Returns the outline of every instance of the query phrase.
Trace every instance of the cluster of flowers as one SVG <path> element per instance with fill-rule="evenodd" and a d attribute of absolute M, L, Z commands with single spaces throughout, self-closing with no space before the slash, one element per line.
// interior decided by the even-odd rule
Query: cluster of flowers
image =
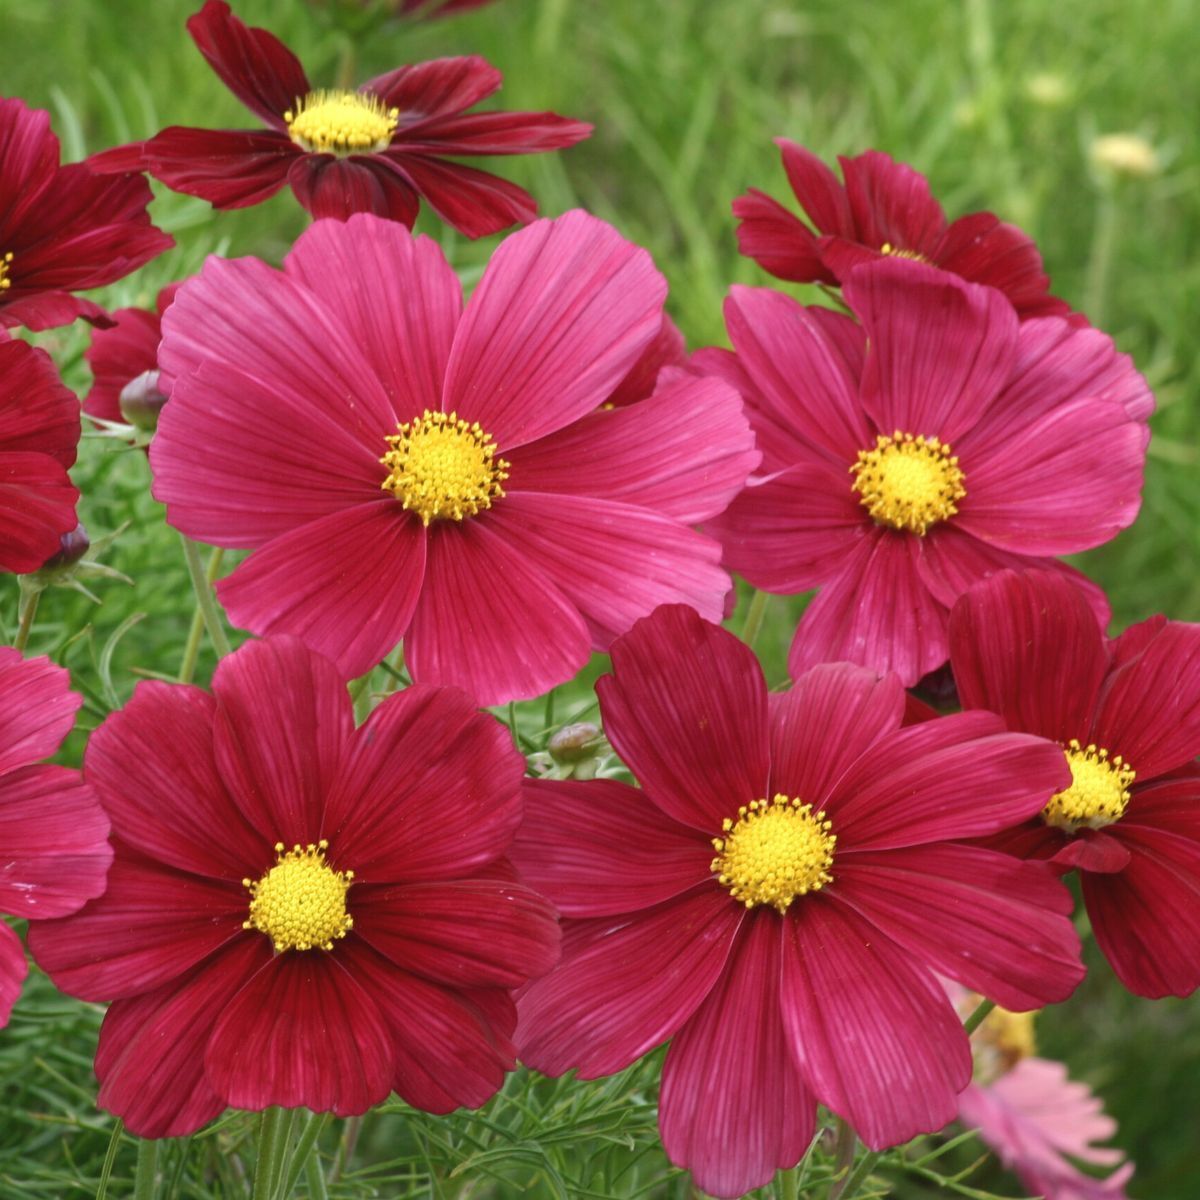
<path fill-rule="evenodd" d="M 520 188 L 442 157 L 552 150 L 580 140 L 589 127 L 548 113 L 467 113 L 500 84 L 496 70 L 472 57 L 405 66 L 351 91 L 315 91 L 287 47 L 212 0 L 188 23 L 200 52 L 267 128 L 249 133 L 174 129 L 64 168 L 44 113 L 0 102 L 0 319 L 36 330 L 81 316 L 95 324 L 89 415 L 152 427 L 153 492 L 186 537 L 252 552 L 217 588 L 232 623 L 259 636 L 220 663 L 211 690 L 148 681 L 90 737 L 82 773 L 36 764 L 59 746 L 78 706 L 62 669 L 7 649 L 0 658 L 0 821 L 7 858 L 0 905 L 31 920 L 29 950 L 62 990 L 109 1006 L 95 1059 L 100 1104 L 147 1138 L 190 1133 L 230 1105 L 363 1112 L 392 1092 L 432 1113 L 483 1104 L 515 1063 L 590 1078 L 618 1071 L 668 1040 L 659 1116 L 665 1149 L 708 1193 L 735 1197 L 803 1157 L 823 1103 L 876 1149 L 942 1128 L 960 1113 L 1010 1154 L 1029 1186 L 1054 1195 L 1118 1196 L 1128 1169 L 1092 1181 L 1062 1156 L 1117 1162 L 1088 1142 L 1111 1131 L 1086 1091 L 1000 1031 L 981 1087 L 959 1011 L 966 990 L 1020 1014 L 1067 999 L 1084 975 L 1064 874 L 1077 870 L 1096 939 L 1123 985 L 1141 996 L 1188 995 L 1200 978 L 1200 628 L 1154 617 L 1109 640 L 1103 592 L 1056 557 L 1105 543 L 1137 516 L 1153 398 L 1127 356 L 1054 296 L 1032 241 L 987 212 L 948 222 L 921 175 L 875 151 L 842 161 L 842 181 L 804 148 L 781 142 L 785 170 L 808 221 L 757 191 L 734 202 L 742 251 L 782 279 L 825 284 L 838 306 L 807 307 L 774 289 L 734 287 L 725 308 L 732 349 L 686 353 L 650 255 L 583 211 L 543 221 Z M 0 345 L 0 567 L 35 571 L 75 526 L 78 405 L 44 353 L 8 336 Z M 224 208 L 255 203 L 287 185 L 316 219 L 279 267 L 218 257 L 159 297 L 157 312 L 101 310 L 71 293 L 122 277 L 171 243 L 149 223 L 144 172 Z M 606 738 L 640 784 L 530 778 L 506 728 L 479 707 L 541 695 L 573 676 L 595 650 L 612 654 L 597 688 Z M 770 695 L 753 650 L 717 625 L 731 605 L 731 570 L 772 594 L 816 591 L 791 644 L 791 689 Z M 528 223 L 500 244 L 469 301 L 435 242 L 409 233 L 420 199 L 470 237 Z M 402 643 L 413 685 L 389 694 L 357 729 L 346 686 Z M 949 661 L 964 712 L 941 716 L 905 690 Z M 0 1000 L 7 1015 L 26 969 L 18 939 L 0 926 Z M 1049 1089 L 1079 1118 L 1046 1125 L 1026 1110 Z"/>

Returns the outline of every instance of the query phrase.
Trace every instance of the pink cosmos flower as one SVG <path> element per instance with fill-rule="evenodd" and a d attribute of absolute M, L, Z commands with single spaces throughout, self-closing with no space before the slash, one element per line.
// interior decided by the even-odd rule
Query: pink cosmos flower
<path fill-rule="evenodd" d="M 605 402 L 608 406 L 621 407 L 646 399 L 655 391 L 662 373 L 669 368 L 683 368 L 687 359 L 685 342 L 682 334 L 669 316 L 664 314 L 660 331 L 648 345 L 625 377 Z"/>
<path fill-rule="evenodd" d="M 549 968 L 557 956 L 558 930 L 548 903 L 519 883 L 504 857 L 519 819 L 524 761 L 505 729 L 458 690 L 414 686 L 386 698 L 358 730 L 345 684 L 330 665 L 291 638 L 248 643 L 219 664 L 211 695 L 194 687 L 142 681 L 127 707 L 110 715 L 89 741 L 83 770 L 112 821 L 116 854 L 106 894 L 71 918 L 40 923 L 30 936 L 35 959 L 63 991 L 92 1001 L 113 1000 L 100 1031 L 95 1064 L 101 1105 L 144 1138 L 190 1134 L 229 1106 L 255 1110 L 275 1105 L 360 1114 L 396 1090 L 408 1103 L 434 1113 L 485 1103 L 513 1065 L 511 989 Z"/>
<path fill-rule="evenodd" d="M 640 791 L 616 781 L 525 781 L 525 814 L 512 854 L 520 872 L 558 907 L 564 919 L 562 963 L 518 996 L 517 1045 L 526 1064 L 553 1076 L 575 1067 L 583 1079 L 617 1072 L 669 1038 L 658 1116 L 670 1159 L 692 1170 L 698 1187 L 720 1197 L 738 1196 L 798 1161 L 812 1138 L 817 1100 L 846 1118 L 870 1147 L 888 1146 L 949 1123 L 972 1070 L 968 1040 L 935 971 L 1020 1010 L 1069 995 L 1083 974 L 1067 893 L 1046 868 L 953 840 L 1010 826 L 1032 815 L 1068 774 L 1059 751 L 1042 740 L 1006 733 L 991 714 L 959 714 L 901 730 L 906 698 L 898 680 L 846 664 L 821 665 L 801 676 L 789 693 L 769 697 L 760 667 L 748 647 L 683 606 L 667 606 L 639 622 L 612 647 L 613 674 L 597 684 L 607 737 L 641 783 Z"/>
<path fill-rule="evenodd" d="M 77 526 L 76 505 L 80 494 L 70 480 L 67 469 L 74 463 L 80 434 L 79 404 L 74 394 L 62 384 L 48 354 L 0 330 L 0 571 L 23 573 L 35 571 L 60 549 L 60 538 Z"/>
<path fill-rule="evenodd" d="M 173 239 L 152 225 L 146 208 L 153 195 L 141 176 L 114 178 L 93 174 L 93 162 L 60 166 L 60 144 L 50 129 L 49 113 L 27 107 L 21 99 L 0 99 L 0 327 L 22 325 L 37 331 L 70 323 L 78 317 L 101 323 L 108 319 L 102 307 L 70 293 L 109 284 L 125 276 L 174 244 Z"/>
<path fill-rule="evenodd" d="M 32 930 L 41 920 L 69 915 L 103 892 L 112 851 L 107 841 L 109 824 L 94 794 L 77 771 L 38 762 L 55 753 L 71 729 L 83 698 L 69 690 L 69 673 L 43 657 L 25 660 L 17 650 L 0 646 L 0 844 L 4 847 L 0 872 L 0 912 L 30 921 Z M 27 973 L 24 950 L 17 934 L 0 920 L 0 1026 L 6 1025 Z"/>
<path fill-rule="evenodd" d="M 1022 320 L 1037 316 L 1071 314 L 1066 303 L 1048 293 L 1049 280 L 1034 241 L 1019 229 L 988 212 L 972 213 L 948 224 L 942 207 L 933 196 L 924 175 L 874 149 L 851 158 L 839 157 L 844 184 L 811 151 L 778 137 L 785 173 L 811 227 L 766 194 L 754 188 L 733 202 L 733 212 L 740 222 L 737 235 L 740 251 L 775 276 L 791 281 L 843 284 L 857 265 L 891 256 L 929 263 L 974 282 L 994 287 L 1005 294 Z M 1083 318 L 1072 314 L 1072 323 L 1087 324 Z"/>
<path fill-rule="evenodd" d="M 197 47 L 225 85 L 268 127 L 260 130 L 209 130 L 171 126 L 145 142 L 116 148 L 96 158 L 96 169 L 119 171 L 145 170 L 175 190 L 202 197 L 221 210 L 258 204 L 287 185 L 312 216 L 343 219 L 357 212 L 369 212 L 413 226 L 422 198 L 446 221 L 469 237 L 478 238 L 536 217 L 537 204 L 525 190 L 503 179 L 445 158 L 539 153 L 568 147 L 589 136 L 593 126 L 546 112 L 467 112 L 501 87 L 501 73 L 478 56 L 441 59 L 399 67 L 354 89 L 314 89 L 296 56 L 267 30 L 244 25 L 223 0 L 210 0 L 186 23 Z"/>
<path fill-rule="evenodd" d="M 1188 995 L 1200 985 L 1200 774 L 1192 768 L 1200 747 L 1200 625 L 1168 621 L 1160 615 L 1130 627 L 1118 639 L 1106 639 L 1075 589 L 1058 578 L 1036 571 L 1019 575 L 1007 571 L 971 589 L 955 606 L 950 627 L 951 659 L 963 706 L 998 713 L 1010 729 L 1037 734 L 1058 744 L 1073 774 L 1070 786 L 1055 794 L 1042 812 L 995 843 L 1022 857 L 1046 858 L 1062 870 L 1080 869 L 1082 894 L 1097 942 L 1125 987 L 1142 996 Z"/>
<path fill-rule="evenodd" d="M 666 284 L 646 253 L 588 214 L 575 212 L 514 234 L 499 247 L 464 312 L 459 281 L 434 243 L 372 216 L 316 223 L 298 241 L 279 272 L 255 260 L 209 260 L 200 276 L 184 285 L 165 317 L 160 363 L 172 393 L 151 449 L 155 491 L 174 526 L 201 541 L 256 551 L 218 589 L 233 622 L 259 633 L 292 632 L 353 676 L 369 670 L 402 639 L 414 679 L 458 684 L 488 704 L 537 695 L 574 674 L 590 655 L 663 601 L 683 601 L 718 619 L 729 584 L 716 543 L 687 527 L 724 509 L 759 459 L 735 390 L 715 379 L 679 377 L 636 405 L 612 411 L 600 408 L 660 330 Z"/>
<path fill-rule="evenodd" d="M 793 677 L 818 662 L 844 659 L 896 674 L 909 686 L 946 660 L 948 609 L 972 582 L 1002 568 L 1041 564 L 1066 572 L 1052 557 L 1099 545 L 1133 522 L 1138 510 L 1152 399 L 1143 379 L 1104 334 L 1051 317 L 1021 323 L 1000 293 L 917 263 L 884 261 L 860 267 L 844 286 L 844 297 L 861 322 L 765 289 L 735 288 L 725 307 L 734 356 L 710 352 L 698 361 L 742 388 L 764 457 L 763 471 L 710 528 L 725 544 L 727 565 L 767 592 L 789 594 L 820 588 L 801 620 L 788 659 Z M 1091 588 L 1098 614 L 1108 619 L 1103 596 Z"/>

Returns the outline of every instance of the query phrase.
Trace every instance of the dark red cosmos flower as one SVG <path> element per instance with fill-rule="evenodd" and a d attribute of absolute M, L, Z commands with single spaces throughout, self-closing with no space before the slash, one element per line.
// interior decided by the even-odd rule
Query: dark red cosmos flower
<path fill-rule="evenodd" d="M 48 354 L 0 330 L 0 571 L 27 573 L 38 569 L 59 550 L 61 536 L 76 528 L 76 505 L 80 494 L 68 477 L 68 468 L 74 463 L 80 434 L 79 404 L 74 394 L 62 384 Z"/>
<path fill-rule="evenodd" d="M 112 314 L 113 326 L 92 332 L 90 345 L 84 356 L 92 372 L 93 384 L 83 401 L 83 409 L 88 415 L 108 421 L 138 423 L 134 418 L 142 415 L 135 402 L 141 400 L 143 408 L 161 406 L 157 365 L 157 351 L 161 336 L 162 316 L 173 300 L 180 283 L 173 283 L 159 290 L 154 311 L 133 307 L 119 309 Z M 136 379 L 144 385 L 123 404 L 122 393 Z"/>
<path fill-rule="evenodd" d="M 1160 615 L 1130 627 L 1118 639 L 1105 639 L 1076 589 L 1057 577 L 1033 571 L 1021 574 L 1006 571 L 970 590 L 953 609 L 950 630 L 952 663 L 964 707 L 998 712 L 1009 728 L 1037 734 L 1061 745 L 1073 774 L 1072 786 L 1056 794 L 1042 813 L 993 844 L 1025 857 L 1047 858 L 1061 869 L 1079 868 L 1084 899 L 1096 939 L 1123 984 L 1142 996 L 1188 995 L 1200 985 L 1200 774 L 1191 768 L 1200 748 L 1200 625 L 1168 621 Z"/>
<path fill-rule="evenodd" d="M 69 293 L 113 283 L 175 244 L 172 238 L 152 225 L 146 208 L 152 196 L 145 179 L 135 176 L 112 178 L 92 173 L 91 162 L 59 166 L 60 148 L 45 111 L 28 108 L 20 98 L 0 99 L 0 326 L 24 325 L 35 331 L 66 324 L 81 316 L 96 323 L 108 320 L 103 308 Z"/>
<path fill-rule="evenodd" d="M 144 143 L 116 148 L 96 160 L 105 170 L 145 170 L 175 190 L 202 197 L 220 209 L 244 207 L 267 199 L 287 184 L 312 216 L 344 219 L 356 212 L 369 212 L 413 226 L 422 196 L 442 218 L 469 237 L 480 237 L 536 217 L 537 204 L 524 189 L 491 174 L 445 160 L 446 156 L 487 156 L 544 152 L 571 146 L 589 135 L 592 126 L 545 112 L 465 112 L 501 87 L 501 73 L 480 57 L 447 58 L 401 67 L 364 83 L 357 91 L 314 89 L 295 55 L 268 31 L 242 24 L 223 0 L 210 0 L 188 22 L 188 29 L 204 57 L 232 92 L 270 127 L 259 131 L 234 131 L 170 127 Z"/>
<path fill-rule="evenodd" d="M 69 690 L 69 674 L 46 658 L 24 659 L 16 649 L 0 646 L 0 844 L 4 858 L 0 876 L 0 912 L 35 922 L 72 913 L 103 891 L 112 851 L 107 841 L 109 825 L 100 804 L 78 771 L 38 762 L 56 752 L 73 725 L 82 698 Z M 0 920 L 0 1027 L 7 1023 L 27 972 L 24 950 L 16 933 Z"/>
<path fill-rule="evenodd" d="M 1068 894 L 1044 867 L 952 839 L 1010 826 L 1035 813 L 1067 775 L 1060 753 L 1042 740 L 1008 733 L 991 713 L 959 714 L 901 730 L 905 700 L 899 680 L 846 664 L 823 664 L 802 676 L 789 693 L 769 697 L 760 667 L 745 644 L 681 606 L 663 606 L 613 644 L 613 672 L 597 686 L 608 739 L 641 783 L 526 781 L 524 818 L 512 854 L 523 875 L 557 905 L 564 918 L 562 964 L 519 995 L 518 1047 L 523 1061 L 551 1076 L 575 1067 L 584 1079 L 613 1073 L 669 1038 L 658 1119 L 670 1159 L 693 1170 L 698 1188 L 722 1197 L 738 1196 L 798 1161 L 811 1140 L 817 1099 L 844 1117 L 872 1148 L 902 1142 L 952 1121 L 973 1067 L 967 1038 L 934 971 L 955 979 L 1015 1010 L 1068 996 L 1082 976 Z"/>
<path fill-rule="evenodd" d="M 549 905 L 519 882 L 503 857 L 520 818 L 523 763 L 505 729 L 457 690 L 417 685 L 388 697 L 356 731 L 348 692 L 331 665 L 290 638 L 248 643 L 218 666 L 212 696 L 194 687 L 147 682 L 90 737 L 83 770 L 112 820 L 116 853 L 106 894 L 71 919 L 40 924 L 30 942 L 36 959 L 62 990 L 88 1000 L 113 1000 L 101 1030 L 96 1060 L 100 1104 L 142 1137 L 189 1134 L 229 1106 L 254 1110 L 273 1105 L 360 1114 L 394 1090 L 414 1106 L 439 1113 L 488 1100 L 513 1064 L 511 988 L 548 969 L 557 957 L 558 931 Z"/>
<path fill-rule="evenodd" d="M 1016 227 L 987 212 L 971 213 L 949 224 L 924 175 L 873 149 L 852 158 L 839 157 L 844 183 L 814 154 L 786 139 L 778 138 L 784 167 L 793 190 L 812 228 L 768 195 L 754 188 L 733 202 L 733 213 L 741 221 L 737 233 L 740 251 L 777 277 L 798 282 L 844 283 L 853 267 L 888 255 L 927 262 L 972 281 L 995 287 L 1006 295 L 1021 318 L 1070 313 L 1067 303 L 1048 294 L 1049 281 L 1034 241 Z"/>

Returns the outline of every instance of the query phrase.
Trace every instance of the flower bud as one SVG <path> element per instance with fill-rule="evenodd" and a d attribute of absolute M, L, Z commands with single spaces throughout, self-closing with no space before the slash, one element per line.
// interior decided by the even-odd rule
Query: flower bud
<path fill-rule="evenodd" d="M 580 722 L 563 726 L 550 739 L 548 750 L 554 761 L 560 764 L 573 764 L 594 757 L 602 738 L 602 732 L 598 726 L 589 722 Z"/>
<path fill-rule="evenodd" d="M 72 565 L 81 560 L 91 546 L 90 540 L 82 523 L 79 523 L 74 529 L 60 536 L 60 549 L 43 564 L 41 570 L 55 571 Z"/>
<path fill-rule="evenodd" d="M 159 389 L 159 371 L 151 368 L 132 379 L 122 388 L 119 398 L 119 406 L 123 417 L 138 430 L 151 433 L 156 429 L 159 414 L 167 398 Z"/>
<path fill-rule="evenodd" d="M 1156 174 L 1160 167 L 1159 154 L 1150 142 L 1138 135 L 1129 133 L 1115 133 L 1094 138 L 1089 151 L 1093 167 L 1113 175 L 1134 178 L 1144 178 Z"/>

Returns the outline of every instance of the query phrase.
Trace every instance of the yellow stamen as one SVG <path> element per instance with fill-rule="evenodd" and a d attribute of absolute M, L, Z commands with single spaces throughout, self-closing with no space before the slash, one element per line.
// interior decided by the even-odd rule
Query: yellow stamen
<path fill-rule="evenodd" d="M 886 241 L 880 248 L 880 252 L 885 255 L 929 264 L 930 260 L 921 253 L 911 250 L 897 247 Z"/>
<path fill-rule="evenodd" d="M 398 432 L 386 439 L 391 448 L 379 461 L 390 470 L 381 487 L 392 492 L 405 508 L 419 515 L 426 526 L 435 518 L 451 518 L 459 521 L 491 507 L 493 501 L 505 495 L 502 484 L 508 477 L 509 461 L 495 457 L 496 444 L 477 422 L 469 424 L 455 413 L 425 411 L 421 417 L 400 426 Z"/>
<path fill-rule="evenodd" d="M 1120 754 L 1110 758 L 1107 750 L 1090 743 L 1085 747 L 1072 738 L 1064 751 L 1072 773 L 1072 783 L 1068 788 L 1052 796 L 1042 814 L 1045 823 L 1072 833 L 1084 828 L 1101 829 L 1119 820 L 1126 810 L 1130 797 L 1129 789 L 1136 777 L 1136 772 L 1126 764 Z"/>
<path fill-rule="evenodd" d="M 952 516 L 958 511 L 956 502 L 965 496 L 965 476 L 949 446 L 938 439 L 897 431 L 890 437 L 878 434 L 875 449 L 859 451 L 857 460 L 849 469 L 855 478 L 851 488 L 860 494 L 860 502 L 876 522 L 894 529 L 924 535 L 931 526 Z"/>
<path fill-rule="evenodd" d="M 353 919 L 346 911 L 346 894 L 353 881 L 354 871 L 335 871 L 325 862 L 326 840 L 304 846 L 297 844 L 285 852 L 284 843 L 276 843 L 277 864 L 257 881 L 243 879 L 243 885 L 250 893 L 249 917 L 243 924 L 244 929 L 256 928 L 270 937 L 276 951 L 321 949 L 332 950 L 334 941 L 344 937 L 353 926 Z"/>
<path fill-rule="evenodd" d="M 10 270 L 11 263 L 13 262 L 14 254 L 10 251 L 0 256 L 0 291 L 6 290 L 11 287 Z"/>
<path fill-rule="evenodd" d="M 719 852 L 710 865 L 719 883 L 728 888 L 732 896 L 749 908 L 762 904 L 771 904 L 781 913 L 786 911 L 795 897 L 818 889 L 833 880 L 829 872 L 837 839 L 824 812 L 813 813 L 811 805 L 777 793 L 772 800 L 757 800 L 739 808 L 736 820 L 726 819 L 723 823 L 724 837 L 713 839 L 713 847 Z"/>
<path fill-rule="evenodd" d="M 343 156 L 381 151 L 388 146 L 397 127 L 399 110 L 395 108 L 386 108 L 378 96 L 347 90 L 318 90 L 298 99 L 294 108 L 283 113 L 291 139 L 307 151 Z"/>

